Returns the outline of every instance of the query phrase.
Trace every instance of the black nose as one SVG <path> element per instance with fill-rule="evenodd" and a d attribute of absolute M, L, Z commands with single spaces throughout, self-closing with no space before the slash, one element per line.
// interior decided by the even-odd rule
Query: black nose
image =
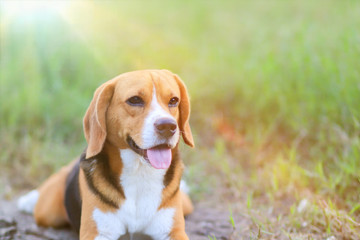
<path fill-rule="evenodd" d="M 156 132 L 161 136 L 167 138 L 173 136 L 175 133 L 177 128 L 177 124 L 175 120 L 168 118 L 160 118 L 162 119 L 158 119 L 154 124 Z"/>

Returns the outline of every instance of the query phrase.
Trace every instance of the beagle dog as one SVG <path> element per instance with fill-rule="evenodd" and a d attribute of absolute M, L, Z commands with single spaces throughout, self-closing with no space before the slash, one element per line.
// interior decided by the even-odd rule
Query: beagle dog
<path fill-rule="evenodd" d="M 194 211 L 190 198 L 179 188 L 183 169 L 183 163 L 179 156 L 179 140 L 181 135 L 187 145 L 194 147 L 194 142 L 189 124 L 190 108 L 189 96 L 182 80 L 176 75 L 166 70 L 141 70 L 122 74 L 103 84 L 96 90 L 83 120 L 84 133 L 88 146 L 79 159 L 72 162 L 50 177 L 37 189 L 20 198 L 17 204 L 21 211 L 32 212 L 37 224 L 46 227 L 59 227 L 69 224 L 78 232 L 81 240 L 112 240 L 123 239 L 184 240 L 188 238 L 185 232 L 184 216 Z"/>

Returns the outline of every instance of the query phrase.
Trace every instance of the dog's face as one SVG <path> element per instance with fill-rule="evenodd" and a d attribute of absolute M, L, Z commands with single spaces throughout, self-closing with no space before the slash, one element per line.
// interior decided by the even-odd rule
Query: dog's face
<path fill-rule="evenodd" d="M 171 159 L 171 149 L 175 148 L 179 140 L 179 136 L 182 135 L 186 144 L 192 146 L 194 145 L 189 123 L 190 105 L 186 88 L 182 81 L 175 75 L 168 71 L 164 70 L 146 70 L 127 73 L 121 75 L 105 83 L 96 90 L 92 101 L 84 118 L 84 132 L 88 143 L 87 158 L 97 155 L 101 151 L 105 141 L 121 149 L 129 148 L 140 155 L 154 167 L 162 169 L 170 167 Z"/>

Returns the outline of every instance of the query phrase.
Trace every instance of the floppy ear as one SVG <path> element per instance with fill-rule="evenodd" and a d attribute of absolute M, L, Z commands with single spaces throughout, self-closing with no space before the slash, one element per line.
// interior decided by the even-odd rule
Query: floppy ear
<path fill-rule="evenodd" d="M 181 99 L 179 107 L 180 111 L 180 116 L 179 125 L 181 133 L 185 143 L 189 146 L 194 147 L 194 142 L 191 130 L 189 123 L 190 113 L 190 102 L 188 93 L 185 85 L 181 79 L 175 73 L 174 76 L 179 86 L 181 95 Z"/>
<path fill-rule="evenodd" d="M 105 83 L 98 88 L 95 92 L 92 100 L 88 108 L 83 120 L 83 125 L 85 137 L 88 144 L 86 152 L 86 159 L 90 158 L 100 153 L 102 149 L 107 135 L 106 124 L 106 113 L 111 99 L 113 94 L 114 88 L 113 84 L 109 83 Z"/>

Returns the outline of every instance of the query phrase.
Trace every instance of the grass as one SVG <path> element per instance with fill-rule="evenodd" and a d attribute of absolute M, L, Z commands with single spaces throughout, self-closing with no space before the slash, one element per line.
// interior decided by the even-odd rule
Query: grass
<path fill-rule="evenodd" d="M 142 68 L 167 68 L 179 74 L 187 84 L 192 98 L 192 127 L 197 146 L 195 151 L 182 146 L 183 156 L 188 167 L 186 176 L 192 184 L 193 198 L 198 202 L 216 192 L 233 207 L 233 219 L 240 217 L 248 219 L 246 227 L 235 222 L 234 240 L 246 235 L 251 239 L 312 239 L 321 239 L 333 236 L 345 239 L 359 239 L 360 206 L 360 87 L 359 48 L 360 4 L 354 1 L 285 2 L 281 1 L 237 2 L 194 1 L 176 2 L 117 2 L 78 1 L 60 12 L 14 13 L 8 11 L 3 3 L 0 9 L 0 146 L 1 181 L 10 186 L 0 189 L 3 195 L 10 195 L 15 189 L 35 186 L 49 174 L 78 155 L 85 146 L 82 130 L 82 119 L 96 86 L 120 73 Z M 305 209 L 299 213 L 298 207 L 305 198 L 308 203 Z M 11 175 L 24 176 L 24 180 L 14 180 Z"/>

